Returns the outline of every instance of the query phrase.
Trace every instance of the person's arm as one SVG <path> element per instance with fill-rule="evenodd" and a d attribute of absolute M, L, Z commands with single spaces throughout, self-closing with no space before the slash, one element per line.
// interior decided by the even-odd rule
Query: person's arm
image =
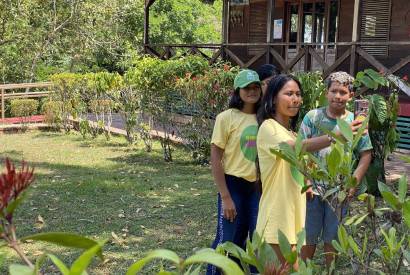
<path fill-rule="evenodd" d="M 327 147 L 331 145 L 332 141 L 332 139 L 327 135 L 323 135 L 321 136 L 309 138 L 303 140 L 303 149 L 308 152 L 315 152 Z M 359 121 L 354 120 L 350 125 L 352 131 L 355 132 L 360 128 L 362 123 Z M 337 136 L 342 137 L 342 135 L 340 131 L 336 131 L 335 134 Z M 288 145 L 294 146 L 295 142 L 293 141 L 288 141 Z M 302 134 L 304 133 L 302 130 Z"/>
<path fill-rule="evenodd" d="M 367 150 L 360 153 L 360 159 L 358 165 L 353 174 L 357 181 L 357 183 L 360 183 L 364 176 L 369 166 L 372 159 L 372 157 L 371 150 Z M 356 192 L 356 188 L 352 188 L 349 190 L 348 197 L 349 199 L 353 198 Z"/>
<path fill-rule="evenodd" d="M 222 164 L 222 160 L 224 152 L 224 149 L 220 148 L 212 143 L 211 145 L 211 167 L 213 176 L 219 193 L 221 197 L 222 203 L 223 213 L 225 218 L 232 222 L 237 214 L 236 211 L 235 205 L 232 199 L 229 191 L 226 184 L 224 172 Z"/>

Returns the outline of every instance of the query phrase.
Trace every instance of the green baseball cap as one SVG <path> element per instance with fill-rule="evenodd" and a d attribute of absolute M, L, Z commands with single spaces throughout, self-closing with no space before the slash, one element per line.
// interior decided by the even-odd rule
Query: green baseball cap
<path fill-rule="evenodd" d="M 243 88 L 247 86 L 252 83 L 256 83 L 260 84 L 260 80 L 258 75 L 257 72 L 256 72 L 252 70 L 247 69 L 240 71 L 236 77 L 235 78 L 234 83 L 234 87 L 235 91 L 237 88 Z"/>

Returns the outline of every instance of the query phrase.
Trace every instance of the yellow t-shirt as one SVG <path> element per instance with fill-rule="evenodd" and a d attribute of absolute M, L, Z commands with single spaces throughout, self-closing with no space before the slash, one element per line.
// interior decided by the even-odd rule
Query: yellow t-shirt
<path fill-rule="evenodd" d="M 229 109 L 217 115 L 212 136 L 211 143 L 222 149 L 224 149 L 223 162 L 224 173 L 227 174 L 242 178 L 253 183 L 256 179 L 256 168 L 255 161 L 257 153 L 256 144 L 256 139 L 258 128 L 257 122 L 255 114 L 247 114 L 237 109 Z"/>
<path fill-rule="evenodd" d="M 257 137 L 257 148 L 261 173 L 262 189 L 262 194 L 260 202 L 256 230 L 268 243 L 274 244 L 278 244 L 278 230 L 282 231 L 288 239 L 291 244 L 297 244 L 297 234 L 305 227 L 306 203 L 306 198 L 305 194 L 301 194 L 301 184 L 303 184 L 303 178 L 300 173 L 287 162 L 281 158 L 277 158 L 270 151 L 271 148 L 277 147 L 279 143 L 291 140 L 295 140 L 295 136 L 289 131 L 273 119 L 269 119 L 264 121 L 260 127 Z"/>

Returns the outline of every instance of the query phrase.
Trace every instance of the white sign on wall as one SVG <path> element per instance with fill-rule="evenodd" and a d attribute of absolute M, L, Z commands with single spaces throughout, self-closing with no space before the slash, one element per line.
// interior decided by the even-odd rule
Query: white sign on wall
<path fill-rule="evenodd" d="M 275 21 L 274 19 L 273 34 L 273 39 L 282 39 L 283 20 L 284 19 L 276 19 Z"/>

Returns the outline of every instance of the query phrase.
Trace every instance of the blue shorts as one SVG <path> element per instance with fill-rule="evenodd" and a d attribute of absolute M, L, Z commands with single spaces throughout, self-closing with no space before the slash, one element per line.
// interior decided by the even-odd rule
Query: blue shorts
<path fill-rule="evenodd" d="M 332 240 L 337 240 L 337 234 L 339 223 L 338 219 L 336 215 L 327 201 L 322 200 L 320 196 L 314 195 L 313 199 L 307 200 L 306 217 L 305 227 L 306 233 L 306 245 L 316 245 L 322 239 L 324 243 L 331 244 Z M 347 212 L 347 206 L 342 208 L 342 217 L 346 216 Z"/>

